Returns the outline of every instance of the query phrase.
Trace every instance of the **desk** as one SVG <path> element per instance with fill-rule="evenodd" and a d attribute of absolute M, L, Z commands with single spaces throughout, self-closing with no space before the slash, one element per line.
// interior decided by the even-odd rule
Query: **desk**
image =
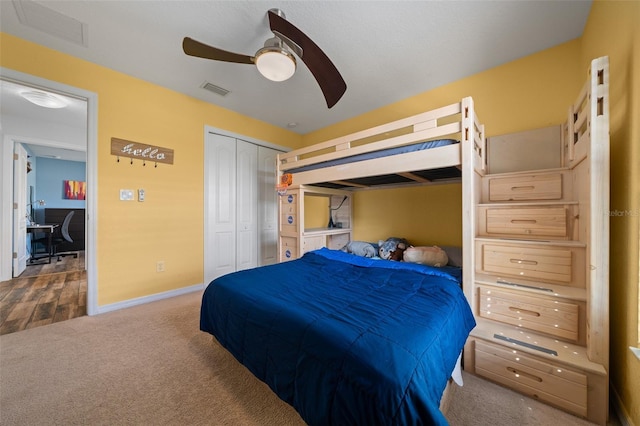
<path fill-rule="evenodd" d="M 32 250 L 31 257 L 29 262 L 32 263 L 36 260 L 45 258 L 46 256 L 48 259 L 48 263 L 51 263 L 51 259 L 53 252 L 52 238 L 54 230 L 60 225 L 56 224 L 41 225 L 35 224 L 33 225 L 27 225 L 26 232 L 34 234 L 34 233 L 43 232 L 48 234 L 47 237 L 48 238 L 47 245 L 47 255 L 37 257 L 34 249 L 33 238 L 32 241 Z"/>

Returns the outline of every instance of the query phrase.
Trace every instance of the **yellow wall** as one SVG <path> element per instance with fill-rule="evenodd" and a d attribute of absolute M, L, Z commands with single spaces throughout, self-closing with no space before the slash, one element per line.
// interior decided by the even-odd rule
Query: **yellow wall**
<path fill-rule="evenodd" d="M 611 62 L 611 208 L 632 213 L 611 219 L 611 320 L 611 376 L 613 389 L 619 394 L 623 407 L 634 424 L 640 425 L 640 363 L 626 347 L 637 343 L 638 253 L 640 198 L 639 182 L 640 108 L 640 42 L 640 2 L 595 1 L 582 38 L 472 76 L 301 137 L 292 133 L 156 86 L 1 33 L 0 65 L 9 68 L 99 93 L 98 294 L 101 305 L 200 283 L 203 278 L 203 173 L 202 162 L 204 125 L 210 125 L 263 140 L 293 147 L 315 143 L 454 102 L 465 96 L 473 96 L 480 119 L 486 126 L 488 136 L 557 124 L 565 120 L 567 108 L 583 82 L 588 60 L 607 54 Z M 355 238 L 375 240 L 393 235 L 416 239 L 416 243 L 461 244 L 460 185 L 452 184 L 393 191 L 384 190 L 358 192 L 354 199 Z M 155 169 L 116 163 L 109 153 L 109 140 L 113 136 L 175 149 L 176 164 Z M 148 196 L 146 203 L 124 203 L 117 201 L 118 188 L 146 188 Z M 167 271 L 164 275 L 155 273 L 155 260 L 165 260 Z"/>
<path fill-rule="evenodd" d="M 0 32 L 0 66 L 97 93 L 98 97 L 98 197 L 97 241 L 98 305 L 105 305 L 203 283 L 203 173 L 204 127 L 208 125 L 280 145 L 298 147 L 301 139 L 299 135 L 265 123 L 111 70 L 14 37 Z M 143 166 L 137 159 L 132 166 L 123 158 L 119 164 L 110 153 L 111 136 L 173 149 L 175 157 L 173 165 Z M 146 201 L 142 203 L 119 201 L 119 188 L 146 189 Z M 166 273 L 156 273 L 157 260 L 165 261 Z"/>
<path fill-rule="evenodd" d="M 610 279 L 611 354 L 610 365 L 612 389 L 621 400 L 633 424 L 640 425 L 640 361 L 627 348 L 638 344 L 638 310 L 640 190 L 640 31 L 637 26 L 640 21 L 640 2 L 595 1 L 582 38 L 581 67 L 585 67 L 592 58 L 608 54 L 610 62 L 610 92 L 611 182 L 610 210 L 622 213 L 611 216 L 610 223 L 611 236 Z"/>

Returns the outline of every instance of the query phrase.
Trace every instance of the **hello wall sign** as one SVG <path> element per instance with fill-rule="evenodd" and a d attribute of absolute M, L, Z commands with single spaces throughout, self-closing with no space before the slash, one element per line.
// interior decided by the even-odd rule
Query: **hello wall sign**
<path fill-rule="evenodd" d="M 111 154 L 120 157 L 124 157 L 157 163 L 173 164 L 174 158 L 174 150 L 146 144 L 139 143 L 117 138 L 111 138 Z"/>

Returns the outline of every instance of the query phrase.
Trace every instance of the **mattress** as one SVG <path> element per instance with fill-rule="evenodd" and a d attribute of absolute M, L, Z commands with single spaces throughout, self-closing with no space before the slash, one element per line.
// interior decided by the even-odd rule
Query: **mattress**
<path fill-rule="evenodd" d="M 312 170 L 320 169 L 326 167 L 334 166 L 363 161 L 372 159 L 425 150 L 458 143 L 458 141 L 453 139 L 441 139 L 437 140 L 428 141 L 375 151 L 322 162 L 287 170 L 288 173 L 297 173 Z"/>
<path fill-rule="evenodd" d="M 460 287 L 461 269 L 452 267 L 438 268 L 400 262 L 368 259 L 326 248 L 307 253 L 298 260 L 237 272 L 217 278 L 204 291 L 201 310 L 201 330 L 210 333 L 258 378 L 266 383 L 280 398 L 294 407 L 309 425 L 366 425 L 448 424 L 438 408 L 442 394 L 469 333 L 476 323 Z"/>

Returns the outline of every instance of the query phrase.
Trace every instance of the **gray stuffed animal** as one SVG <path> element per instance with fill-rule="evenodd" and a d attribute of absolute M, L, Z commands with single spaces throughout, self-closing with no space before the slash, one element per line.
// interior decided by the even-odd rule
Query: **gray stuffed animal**
<path fill-rule="evenodd" d="M 403 251 L 410 246 L 407 240 L 403 238 L 392 237 L 385 240 L 379 240 L 379 254 L 380 258 L 390 260 L 396 260 L 401 261 L 403 257 Z"/>
<path fill-rule="evenodd" d="M 376 257 L 376 251 L 374 247 L 371 243 L 360 241 L 350 241 L 340 250 L 347 253 L 351 253 L 355 255 L 370 258 Z"/>

